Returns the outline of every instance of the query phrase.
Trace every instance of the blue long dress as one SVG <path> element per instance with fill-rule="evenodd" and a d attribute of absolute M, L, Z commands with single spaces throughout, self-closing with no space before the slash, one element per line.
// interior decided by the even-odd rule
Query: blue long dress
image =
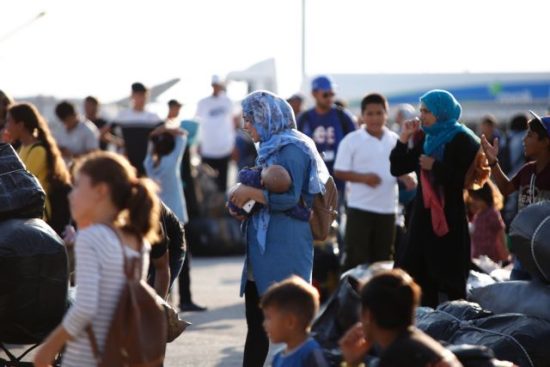
<path fill-rule="evenodd" d="M 311 282 L 313 259 L 313 239 L 309 222 L 298 220 L 284 213 L 299 203 L 301 196 L 310 208 L 314 197 L 308 193 L 308 182 L 311 166 L 310 159 L 304 151 L 290 143 L 277 152 L 273 162 L 284 167 L 289 173 L 292 179 L 292 185 L 289 191 L 282 194 L 269 193 L 265 192 L 271 216 L 267 233 L 265 252 L 261 253 L 257 238 L 257 231 L 250 217 L 244 225 L 247 241 L 247 250 L 241 283 L 240 295 L 243 295 L 247 279 L 255 281 L 258 292 L 260 296 L 265 293 L 267 289 L 272 283 L 280 281 L 292 275 L 298 275 L 307 281 Z M 249 274 L 250 269 L 253 276 L 253 280 Z"/>

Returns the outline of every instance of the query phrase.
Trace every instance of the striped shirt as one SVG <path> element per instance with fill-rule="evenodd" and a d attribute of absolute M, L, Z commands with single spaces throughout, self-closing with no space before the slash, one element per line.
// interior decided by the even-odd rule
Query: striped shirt
<path fill-rule="evenodd" d="M 106 225 L 95 224 L 78 232 L 75 248 L 76 258 L 76 300 L 64 318 L 62 325 L 74 339 L 68 342 L 63 358 L 62 367 L 97 367 L 97 362 L 93 355 L 88 337 L 85 330 L 87 325 L 91 324 L 96 337 L 100 351 L 102 352 L 113 315 L 117 305 L 125 279 L 123 268 L 123 259 L 118 236 Z M 146 241 L 143 250 L 143 276 L 146 277 L 149 260 L 148 252 L 150 247 Z M 138 252 L 124 245 L 126 256 L 131 257 L 139 256 Z"/>

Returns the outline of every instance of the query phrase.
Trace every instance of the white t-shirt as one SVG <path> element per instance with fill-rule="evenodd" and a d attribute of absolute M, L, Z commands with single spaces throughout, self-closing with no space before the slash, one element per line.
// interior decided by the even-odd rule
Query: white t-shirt
<path fill-rule="evenodd" d="M 63 126 L 56 132 L 55 137 L 59 147 L 66 148 L 72 155 L 81 155 L 99 148 L 99 132 L 96 126 L 88 120 L 80 121 L 73 129 L 69 131 Z"/>
<path fill-rule="evenodd" d="M 217 96 L 210 96 L 203 99 L 199 102 L 196 114 L 200 124 L 199 132 L 199 136 L 201 148 L 201 155 L 206 158 L 221 158 L 231 154 L 234 147 L 236 136 L 235 128 L 233 122 L 233 103 L 224 93 Z"/>
<path fill-rule="evenodd" d="M 131 125 L 136 126 L 153 126 L 163 121 L 157 114 L 147 111 L 139 111 L 132 109 L 127 109 L 120 112 L 114 120 L 114 123 L 118 124 L 122 126 L 127 126 Z"/>
<path fill-rule="evenodd" d="M 347 201 L 350 208 L 373 212 L 381 214 L 391 214 L 397 212 L 398 198 L 397 178 L 391 175 L 389 156 L 399 138 L 397 134 L 385 127 L 381 139 L 372 136 L 363 127 L 346 135 L 340 143 L 334 167 L 334 171 L 345 171 L 359 173 L 375 173 L 380 177 L 381 181 L 380 185 L 374 188 L 362 183 L 350 182 Z"/>

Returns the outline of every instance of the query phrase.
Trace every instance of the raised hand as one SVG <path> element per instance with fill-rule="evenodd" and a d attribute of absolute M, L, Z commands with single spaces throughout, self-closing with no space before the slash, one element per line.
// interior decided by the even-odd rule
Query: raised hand
<path fill-rule="evenodd" d="M 400 137 L 400 141 L 404 143 L 408 142 L 408 141 L 412 135 L 417 132 L 420 126 L 420 120 L 416 118 L 415 119 L 407 120 L 402 123 L 402 128 Z"/>
<path fill-rule="evenodd" d="M 490 165 L 497 161 L 498 157 L 499 149 L 499 145 L 498 138 L 495 137 L 493 140 L 493 144 L 489 143 L 485 135 L 483 134 L 482 133 L 481 140 L 481 145 L 484 152 L 487 158 L 489 165 Z"/>

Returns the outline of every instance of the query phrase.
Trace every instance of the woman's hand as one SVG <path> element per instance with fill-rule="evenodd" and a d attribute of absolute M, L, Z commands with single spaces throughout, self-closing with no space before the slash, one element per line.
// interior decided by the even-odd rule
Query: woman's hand
<path fill-rule="evenodd" d="M 417 132 L 420 126 L 420 121 L 417 119 L 410 119 L 412 120 L 407 120 L 402 123 L 402 128 L 400 136 L 400 141 L 405 144 L 408 142 L 411 137 L 412 136 Z"/>
<path fill-rule="evenodd" d="M 339 345 L 343 355 L 344 360 L 351 365 L 356 365 L 360 364 L 371 347 L 371 343 L 365 339 L 363 328 L 363 324 L 359 322 L 350 328 L 339 341 Z"/>
<path fill-rule="evenodd" d="M 248 201 L 253 200 L 259 203 L 263 204 L 267 203 L 266 199 L 262 190 L 252 187 L 238 183 L 234 186 L 228 191 L 228 195 L 229 201 L 239 208 L 243 208 Z"/>
<path fill-rule="evenodd" d="M 43 343 L 37 350 L 34 356 L 33 362 L 35 367 L 48 367 L 52 366 L 52 363 L 57 355 L 61 350 L 67 341 L 72 339 L 68 333 L 63 326 L 60 325 L 49 335 Z"/>
<path fill-rule="evenodd" d="M 432 170 L 434 162 L 435 162 L 435 158 L 425 155 L 421 155 L 419 159 L 419 163 L 421 168 L 428 171 Z"/>
<path fill-rule="evenodd" d="M 492 146 L 489 142 L 484 134 L 482 134 L 481 139 L 481 145 L 484 152 L 487 158 L 488 162 L 490 166 L 494 164 L 497 161 L 498 157 L 499 149 L 499 145 L 498 138 L 495 137 Z"/>
<path fill-rule="evenodd" d="M 231 216 L 236 219 L 240 221 L 243 221 L 248 218 L 247 217 L 236 212 L 232 210 L 228 207 L 228 211 Z"/>
<path fill-rule="evenodd" d="M 403 175 L 398 178 L 400 182 L 404 183 L 405 189 L 405 190 L 410 191 L 416 188 L 418 184 L 416 175 L 415 173 L 411 173 L 409 174 Z"/>
<path fill-rule="evenodd" d="M 53 362 L 58 352 L 53 347 L 50 343 L 46 342 L 40 346 L 34 356 L 33 362 L 35 367 L 48 367 L 52 366 L 52 362 Z"/>
<path fill-rule="evenodd" d="M 239 208 L 243 208 L 243 207 L 248 201 L 252 199 L 250 189 L 250 187 L 242 184 L 238 184 L 234 188 L 230 189 L 229 198 L 232 203 Z"/>

